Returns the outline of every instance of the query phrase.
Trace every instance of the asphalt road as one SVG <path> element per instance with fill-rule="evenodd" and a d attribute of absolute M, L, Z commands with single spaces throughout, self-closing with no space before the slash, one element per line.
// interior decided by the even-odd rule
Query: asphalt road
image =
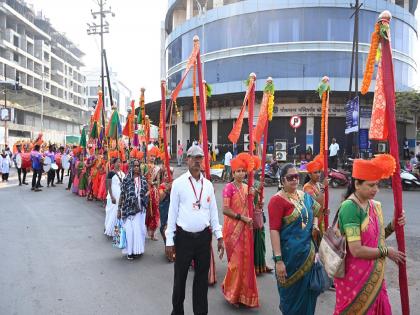
<path fill-rule="evenodd" d="M 89 202 L 64 190 L 64 184 L 54 188 L 44 188 L 42 192 L 31 192 L 28 186 L 18 187 L 14 173 L 9 184 L 0 183 L 0 209 L 1 221 L 0 228 L 2 255 L 0 262 L 0 314 L 157 314 L 170 314 L 173 271 L 173 265 L 165 260 L 163 242 L 147 240 L 145 256 L 137 260 L 127 261 L 103 234 L 104 209 L 99 202 Z M 220 287 L 225 274 L 227 262 L 225 258 L 216 264 L 218 284 L 209 289 L 209 314 L 279 314 L 278 306 L 279 300 L 273 274 L 258 277 L 258 283 L 261 308 L 251 310 L 232 307 L 223 298 Z M 420 246 L 420 191 L 404 192 L 404 205 L 408 220 L 406 230 L 411 306 L 413 315 L 420 307 L 420 255 L 418 250 Z M 388 289 L 394 314 L 400 314 L 397 267 L 388 260 L 387 273 Z M 316 314 L 333 314 L 335 295 L 331 291 L 319 296 Z M 376 199 L 382 201 L 386 223 L 391 219 L 393 208 L 392 190 L 382 189 Z M 192 314 L 191 293 L 193 273 L 191 272 L 188 279 L 185 306 L 186 314 Z M 343 190 L 338 189 L 331 192 L 331 209 L 337 209 Z M 218 205 L 222 205 L 221 192 L 224 184 L 215 184 Z M 271 247 L 267 236 L 267 258 L 270 264 Z M 275 193 L 275 188 L 266 188 L 267 198 Z M 395 245 L 395 237 L 390 237 L 388 244 Z"/>

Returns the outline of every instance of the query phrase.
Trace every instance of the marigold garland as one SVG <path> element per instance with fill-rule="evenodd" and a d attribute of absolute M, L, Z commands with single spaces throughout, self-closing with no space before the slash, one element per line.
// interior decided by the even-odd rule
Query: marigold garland
<path fill-rule="evenodd" d="M 371 36 L 371 44 L 366 64 L 365 71 L 361 88 L 361 94 L 364 95 L 368 92 L 371 82 L 375 66 L 375 62 L 377 57 L 377 53 L 380 39 L 380 24 L 379 22 L 375 24 L 375 29 Z"/>
<path fill-rule="evenodd" d="M 273 116 L 274 102 L 274 94 L 270 94 L 268 98 L 268 106 L 267 110 L 268 114 L 268 121 L 272 121 Z"/>
<path fill-rule="evenodd" d="M 325 91 L 322 95 L 322 109 L 321 128 L 320 149 L 320 154 L 323 155 L 325 150 L 325 121 L 326 109 L 327 95 L 328 91 Z"/>
<path fill-rule="evenodd" d="M 197 105 L 196 88 L 196 80 L 197 64 L 198 63 L 194 62 L 193 77 L 193 99 L 194 117 L 194 123 L 197 127 L 198 123 L 198 114 Z"/>

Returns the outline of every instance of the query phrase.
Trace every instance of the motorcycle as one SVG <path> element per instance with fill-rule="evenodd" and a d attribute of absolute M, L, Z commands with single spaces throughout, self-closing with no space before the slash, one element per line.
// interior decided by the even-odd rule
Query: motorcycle
<path fill-rule="evenodd" d="M 267 163 L 265 166 L 265 170 L 264 183 L 265 186 L 274 186 L 279 184 L 280 182 L 280 168 L 274 169 L 271 165 Z M 255 179 L 260 180 L 261 175 L 261 171 L 259 171 L 255 173 Z"/>
<path fill-rule="evenodd" d="M 351 173 L 343 171 L 341 171 L 331 168 L 328 173 L 328 177 L 330 186 L 334 188 L 337 188 L 341 186 L 346 186 L 348 185 L 350 181 Z"/>
<path fill-rule="evenodd" d="M 406 191 L 407 190 L 411 188 L 420 188 L 420 180 L 413 174 L 412 173 L 405 170 L 401 169 L 400 178 L 401 176 L 402 185 L 402 189 Z"/>
<path fill-rule="evenodd" d="M 350 158 L 346 158 L 343 163 L 343 170 L 347 171 L 348 172 L 352 173 L 353 167 L 353 165 L 354 159 Z"/>

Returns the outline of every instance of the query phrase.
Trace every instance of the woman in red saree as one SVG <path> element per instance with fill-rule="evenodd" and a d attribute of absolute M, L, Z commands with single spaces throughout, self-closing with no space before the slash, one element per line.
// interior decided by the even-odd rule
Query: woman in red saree
<path fill-rule="evenodd" d="M 147 156 L 148 160 L 147 172 L 145 176 L 149 186 L 150 197 L 146 215 L 146 224 L 148 231 L 149 236 L 151 240 L 157 241 L 158 240 L 155 236 L 155 232 L 158 227 L 160 219 L 159 206 L 159 191 L 158 189 L 160 184 L 159 179 L 160 169 L 155 163 L 156 158 L 160 155 L 160 151 L 156 146 L 148 150 Z"/>
<path fill-rule="evenodd" d="M 385 240 L 394 230 L 394 222 L 389 223 L 385 229 L 384 225 L 381 204 L 373 199 L 378 191 L 378 181 L 390 177 L 395 170 L 395 159 L 390 155 L 380 155 L 369 161 L 359 159 L 354 161 L 352 182 L 346 195 L 346 199 L 342 204 L 339 210 L 339 225 L 341 233 L 346 236 L 347 244 L 347 252 L 345 260 L 345 276 L 341 278 L 335 278 L 336 300 L 335 315 L 344 314 L 388 315 L 392 314 L 384 277 L 386 256 L 397 264 L 405 261 L 405 254 L 391 247 L 386 246 Z M 405 225 L 405 216 L 398 218 L 398 224 Z"/>
<path fill-rule="evenodd" d="M 252 157 L 245 153 L 240 153 L 237 158 L 231 160 L 231 165 L 234 177 L 234 181 L 226 185 L 223 191 L 224 209 L 224 217 L 223 232 L 225 245 L 228 261 L 228 270 L 222 285 L 222 290 L 225 297 L 228 302 L 235 305 L 240 304 L 250 307 L 259 307 L 258 291 L 253 256 L 253 249 L 252 245 L 253 241 L 253 222 L 250 216 L 248 206 L 248 186 L 243 183 L 246 173 L 253 169 Z M 253 187 L 250 192 L 253 193 Z"/>

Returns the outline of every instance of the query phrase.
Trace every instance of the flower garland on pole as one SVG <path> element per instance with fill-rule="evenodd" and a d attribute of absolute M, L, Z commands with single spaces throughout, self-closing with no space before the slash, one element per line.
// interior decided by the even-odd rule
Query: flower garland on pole
<path fill-rule="evenodd" d="M 328 178 L 328 123 L 329 101 L 329 96 L 330 90 L 329 77 L 324 76 L 321 81 L 317 89 L 317 91 L 322 101 L 322 110 L 321 127 L 320 150 L 320 155 L 323 156 L 324 168 L 323 172 L 324 174 L 324 178 Z M 324 212 L 326 212 L 328 208 L 329 200 L 329 190 L 327 185 L 324 189 L 325 193 L 324 204 Z M 324 226 L 326 229 L 329 225 L 329 216 L 325 214 L 324 219 Z"/>
<path fill-rule="evenodd" d="M 371 124 L 369 132 L 369 138 L 384 141 L 388 140 L 390 151 L 396 162 L 396 170 L 392 177 L 392 186 L 394 198 L 394 221 L 401 217 L 403 211 L 402 206 L 402 190 L 400 172 L 399 146 L 397 136 L 395 108 L 395 87 L 391 43 L 390 23 L 392 16 L 389 11 L 383 11 L 379 16 L 378 20 L 375 25 L 375 38 L 379 37 L 378 44 L 373 41 L 371 45 L 372 56 L 375 53 L 378 66 L 372 111 Z M 398 264 L 399 272 L 399 282 L 402 313 L 404 315 L 410 314 L 408 286 L 406 266 L 406 262 Z M 396 224 L 395 228 L 398 250 L 405 253 L 405 238 L 404 227 Z M 367 92 L 370 85 L 370 80 L 365 86 L 362 86 L 362 94 Z M 371 77 L 370 70 L 368 70 L 364 77 Z M 372 62 L 369 58 L 367 62 Z M 369 69 L 367 64 L 366 69 Z"/>
<path fill-rule="evenodd" d="M 266 154 L 268 142 L 268 123 L 272 120 L 274 104 L 274 97 L 275 89 L 272 78 L 268 76 L 264 89 L 263 98 L 261 103 L 259 115 L 257 123 L 254 130 L 254 135 L 253 135 L 255 143 L 259 144 L 263 136 L 263 143 L 262 158 L 261 162 L 262 168 L 260 180 L 261 185 L 260 188 L 259 199 L 259 203 L 262 204 L 264 200 L 264 184 L 265 172 Z"/>
<path fill-rule="evenodd" d="M 164 151 L 165 165 L 168 178 L 168 182 L 172 182 L 172 177 L 170 169 L 169 158 L 169 153 L 167 149 L 168 144 L 167 140 L 166 123 L 166 82 L 163 78 L 161 81 L 161 115 L 162 119 L 161 122 L 163 133 L 163 141 Z"/>

